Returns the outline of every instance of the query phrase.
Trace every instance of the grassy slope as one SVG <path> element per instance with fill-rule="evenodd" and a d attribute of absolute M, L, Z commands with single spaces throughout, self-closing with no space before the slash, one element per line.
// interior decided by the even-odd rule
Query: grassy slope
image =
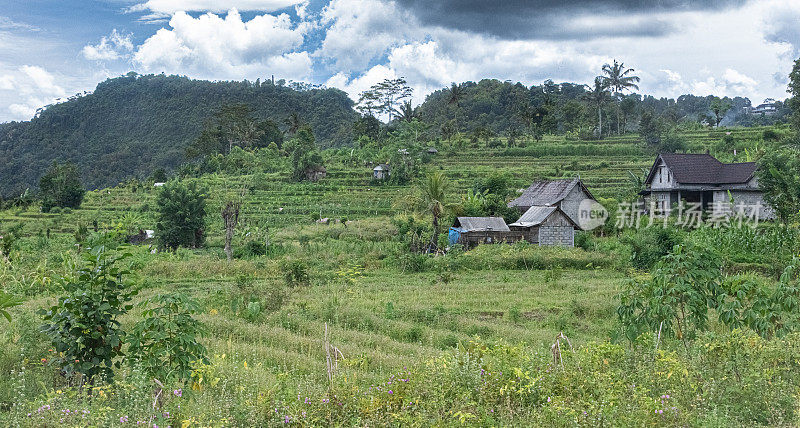
<path fill-rule="evenodd" d="M 376 186 L 369 181 L 370 169 L 331 166 L 329 178 L 318 184 L 290 184 L 276 174 L 274 182 L 260 183 L 246 197 L 243 219 L 271 225 L 274 242 L 287 246 L 289 257 L 306 259 L 312 265 L 312 287 L 286 289 L 276 260 L 268 257 L 225 263 L 221 250 L 222 223 L 218 215 L 222 190 L 249 181 L 249 176 L 213 176 L 200 179 L 210 190 L 209 249 L 152 255 L 143 247 L 134 251 L 140 277 L 148 285 L 142 296 L 181 288 L 206 303 L 206 312 L 200 316 L 211 332 L 205 340 L 212 355 L 226 353 L 235 361 L 259 362 L 254 377 L 268 383 L 285 370 L 320 384 L 325 378 L 324 323 L 332 325 L 332 339 L 362 378 L 378 379 L 405 366 L 416 363 L 477 336 L 523 343 L 545 350 L 559 331 L 565 331 L 577 344 L 606 339 L 615 319 L 613 297 L 626 275 L 611 269 L 566 270 L 561 274 L 540 270 L 460 270 L 448 284 L 437 281 L 434 273 L 404 273 L 385 259 L 393 248 L 386 216 L 393 213 L 392 201 L 405 187 Z M 521 186 L 535 177 L 553 176 L 556 166 L 568 175 L 579 173 L 596 196 L 612 196 L 626 180 L 627 171 L 649 166 L 652 156 L 640 149 L 629 136 L 597 143 L 578 143 L 550 140 L 551 144 L 583 144 L 600 155 L 534 157 L 503 155 L 504 150 L 481 149 L 442 153 L 428 167 L 441 168 L 457 183 L 457 192 L 470 187 L 474 180 L 500 168 L 512 174 Z M 40 214 L 33 209 L 0 211 L 3 227 L 20 222 L 25 224 L 19 264 L 31 272 L 27 279 L 15 279 L 13 291 L 44 276 L 57 276 L 61 269 L 61 254 L 71 246 L 76 223 L 109 224 L 130 211 L 140 212 L 151 225 L 153 213 L 141 207 L 153 207 L 155 189 L 133 193 L 125 187 L 89 192 L 82 208 L 67 214 Z M 281 308 L 249 317 L 231 307 L 231 301 L 242 295 Z M 326 217 L 346 216 L 357 221 L 348 227 L 313 225 L 310 215 L 321 213 Z M 15 314 L 28 313 L 51 299 L 48 293 L 36 294 Z M 337 271 L 353 265 L 363 266 L 364 274 L 349 282 Z M 625 147 L 632 155 L 608 157 L 602 146 Z M 45 246 L 38 244 L 35 235 L 49 228 L 55 237 Z M 705 133 L 692 136 L 700 144 L 713 139 Z M 309 244 L 298 244 L 298 235 L 309 235 Z M 580 258 L 583 250 L 564 250 Z"/>

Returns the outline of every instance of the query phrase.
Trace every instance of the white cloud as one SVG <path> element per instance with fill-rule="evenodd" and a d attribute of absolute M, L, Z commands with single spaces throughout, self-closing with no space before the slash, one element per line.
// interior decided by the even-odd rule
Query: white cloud
<path fill-rule="evenodd" d="M 306 52 L 298 51 L 310 26 L 306 21 L 295 25 L 285 13 L 277 16 L 267 14 L 256 16 L 250 21 L 244 22 L 236 9 L 229 11 L 224 19 L 216 14 L 208 13 L 195 18 L 184 12 L 177 12 L 169 21 L 170 29 L 162 28 L 140 45 L 134 54 L 134 61 L 143 67 L 145 71 L 187 74 L 196 77 L 212 79 L 237 79 L 252 78 L 273 74 L 282 78 L 302 80 L 309 76 L 312 65 L 310 55 Z"/>
<path fill-rule="evenodd" d="M 82 52 L 83 56 L 90 60 L 107 61 L 122 58 L 128 55 L 133 49 L 133 44 L 131 40 L 131 35 L 121 35 L 115 28 L 109 36 L 103 36 L 98 44 L 95 45 L 89 44 L 83 47 Z"/>
<path fill-rule="evenodd" d="M 349 73 L 363 71 L 370 63 L 387 53 L 391 48 L 399 46 L 412 39 L 424 38 L 425 30 L 416 23 L 416 19 L 406 12 L 399 10 L 393 2 L 369 0 L 334 0 L 321 11 L 320 23 L 328 27 L 320 48 L 315 55 L 332 64 L 337 72 Z"/>
<path fill-rule="evenodd" d="M 272 12 L 296 5 L 303 2 L 303 0 L 230 0 L 226 1 L 210 0 L 150 0 L 134 5 L 127 10 L 130 12 L 137 12 L 148 11 L 151 13 L 142 18 L 146 20 L 161 19 L 169 17 L 179 12 L 185 12 L 190 11 L 201 12 L 224 13 L 231 9 L 246 11 L 253 11 Z"/>
<path fill-rule="evenodd" d="M 31 118 L 39 107 L 56 102 L 67 93 L 56 81 L 56 77 L 45 69 L 39 66 L 25 65 L 14 68 L 8 68 L 5 64 L 0 63 L 0 99 L 7 102 L 0 113 L 0 117 L 15 120 L 26 120 Z"/>
<path fill-rule="evenodd" d="M 10 75 L 0 75 L 0 90 L 10 90 L 14 89 L 15 86 L 13 77 Z"/>
<path fill-rule="evenodd" d="M 65 95 L 65 91 L 55 83 L 55 77 L 47 71 L 41 67 L 27 65 L 20 67 L 20 71 L 29 78 L 32 85 L 28 87 L 32 92 L 42 92 L 51 95 L 60 97 Z"/>

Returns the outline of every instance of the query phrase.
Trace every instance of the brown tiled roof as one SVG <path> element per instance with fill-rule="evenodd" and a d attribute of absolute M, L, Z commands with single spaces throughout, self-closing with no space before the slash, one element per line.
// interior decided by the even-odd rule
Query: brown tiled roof
<path fill-rule="evenodd" d="M 752 176 L 756 169 L 756 162 L 724 164 L 709 154 L 665 154 L 658 157 L 647 179 L 649 183 L 655 171 L 655 167 L 658 163 L 658 159 L 662 159 L 670 170 L 676 181 L 683 184 L 735 184 L 746 183 Z"/>
<path fill-rule="evenodd" d="M 539 206 L 548 206 L 556 204 L 565 198 L 576 184 L 580 184 L 589 196 L 593 198 L 586 188 L 585 188 L 578 177 L 572 179 L 548 180 L 536 181 L 519 196 L 508 204 L 509 207 L 515 207 L 520 206 L 524 207 Z"/>
<path fill-rule="evenodd" d="M 458 217 L 456 221 L 456 226 L 459 226 L 466 231 L 511 231 L 502 217 Z"/>

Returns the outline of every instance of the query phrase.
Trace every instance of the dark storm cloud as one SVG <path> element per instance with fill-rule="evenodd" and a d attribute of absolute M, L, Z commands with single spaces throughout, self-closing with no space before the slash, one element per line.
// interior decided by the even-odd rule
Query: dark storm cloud
<path fill-rule="evenodd" d="M 532 1 L 516 0 L 482 1 L 478 0 L 396 0 L 397 4 L 411 11 L 422 23 L 454 29 L 485 34 L 507 39 L 585 39 L 606 36 L 659 36 L 675 31 L 675 25 L 660 16 L 665 13 L 682 11 L 721 10 L 744 5 L 748 0 L 539 0 Z"/>

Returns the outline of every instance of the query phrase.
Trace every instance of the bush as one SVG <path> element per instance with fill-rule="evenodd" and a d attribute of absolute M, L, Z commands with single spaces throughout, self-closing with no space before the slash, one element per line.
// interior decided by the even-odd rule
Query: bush
<path fill-rule="evenodd" d="M 123 355 L 121 350 L 124 333 L 121 329 L 118 319 L 133 307 L 128 303 L 136 293 L 122 278 L 129 272 L 116 266 L 117 263 L 126 258 L 128 254 L 118 255 L 108 254 L 103 246 L 83 253 L 83 264 L 62 284 L 65 294 L 60 297 L 57 303 L 48 310 L 40 310 L 46 323 L 42 328 L 50 337 L 58 356 L 53 360 L 68 377 L 79 373 L 85 377 L 84 381 L 93 382 L 98 378 L 109 380 L 113 375 L 112 366 L 119 367 L 119 357 Z"/>
<path fill-rule="evenodd" d="M 80 173 L 75 165 L 69 162 L 62 164 L 54 162 L 44 175 L 41 177 L 39 185 L 42 202 L 42 212 L 48 212 L 55 207 L 61 207 L 78 208 L 82 201 L 86 192 L 80 181 Z"/>
<path fill-rule="evenodd" d="M 199 337 L 204 331 L 201 324 L 191 316 L 199 312 L 198 302 L 181 293 L 156 295 L 147 302 L 151 307 L 142 312 L 142 318 L 133 328 L 129 341 L 130 365 L 143 369 L 148 375 L 161 381 L 188 381 L 192 375 L 192 368 L 198 363 L 207 363 L 206 348 L 198 342 Z"/>
<path fill-rule="evenodd" d="M 631 231 L 622 238 L 622 242 L 631 246 L 631 263 L 635 268 L 643 270 L 648 270 L 654 266 L 659 260 L 670 252 L 674 246 L 682 243 L 684 239 L 684 232 L 673 228 L 652 227 L 650 228 L 642 229 Z"/>
<path fill-rule="evenodd" d="M 236 248 L 233 253 L 233 256 L 238 259 L 245 258 L 249 258 L 261 256 L 266 255 L 267 251 L 267 247 L 264 243 L 257 241 L 248 241 L 244 246 Z"/>
<path fill-rule="evenodd" d="M 204 243 L 206 207 L 204 190 L 199 189 L 195 183 L 186 184 L 174 179 L 163 186 L 157 197 L 157 214 L 156 237 L 161 248 L 174 250 L 181 246 L 195 249 Z"/>
<path fill-rule="evenodd" d="M 306 286 L 310 285 L 310 281 L 309 268 L 306 262 L 294 259 L 296 260 L 284 260 L 281 264 L 281 270 L 283 273 L 285 282 L 289 287 Z"/>

